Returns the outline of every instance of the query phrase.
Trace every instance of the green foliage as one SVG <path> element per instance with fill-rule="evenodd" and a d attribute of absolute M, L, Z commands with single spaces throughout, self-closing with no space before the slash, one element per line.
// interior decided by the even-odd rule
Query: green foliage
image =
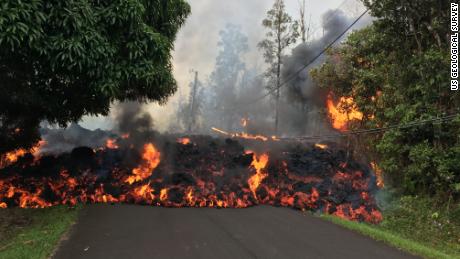
<path fill-rule="evenodd" d="M 460 206 L 457 204 L 438 204 L 432 199 L 415 196 L 406 196 L 392 202 L 388 209 L 384 211 L 384 220 L 380 227 L 397 233 L 402 236 L 420 242 L 436 249 L 454 254 L 460 255 Z"/>
<path fill-rule="evenodd" d="M 50 258 L 58 243 L 76 220 L 81 207 L 71 208 L 63 206 L 56 207 L 43 209 L 32 209 L 10 208 L 0 210 L 0 258 L 7 259 L 41 259 Z"/>
<path fill-rule="evenodd" d="M 367 129 L 397 125 L 459 113 L 460 98 L 458 93 L 450 90 L 448 25 L 447 2 L 423 1 L 406 1 L 387 0 L 379 1 L 365 2 L 378 19 L 369 27 L 351 34 L 344 45 L 330 52 L 327 63 L 311 73 L 320 86 L 331 90 L 339 96 L 352 96 L 365 116 L 364 120 L 353 127 Z M 380 158 L 379 164 L 392 184 L 404 193 L 411 194 L 423 193 L 445 197 L 460 197 L 459 185 L 460 181 L 460 115 L 456 120 L 440 123 L 430 123 L 408 128 L 396 128 L 381 134 L 367 137 L 368 152 Z"/>
<path fill-rule="evenodd" d="M 38 139 L 38 124 L 43 120 L 64 125 L 68 122 L 75 121 L 88 114 L 107 114 L 111 102 L 115 100 L 137 100 L 164 101 L 176 91 L 176 83 L 172 75 L 171 54 L 176 33 L 191 10 L 189 6 L 184 0 L 162 0 L 146 1 L 142 0 L 118 1 L 99 0 L 95 1 L 79 0 L 75 1 L 41 0 L 21 1 L 7 0 L 0 3 L 0 78 L 2 94 L 0 98 L 0 153 L 20 146 L 25 147 L 29 146 Z"/>
<path fill-rule="evenodd" d="M 425 258 L 460 258 L 460 208 L 459 204 L 451 204 L 450 201 L 440 205 L 436 200 L 425 197 L 415 196 L 405 196 L 400 198 L 390 201 L 383 212 L 383 222 L 378 225 L 353 222 L 330 216 L 321 216 L 324 218 L 338 224 L 366 235 L 413 254 L 421 256 Z"/>

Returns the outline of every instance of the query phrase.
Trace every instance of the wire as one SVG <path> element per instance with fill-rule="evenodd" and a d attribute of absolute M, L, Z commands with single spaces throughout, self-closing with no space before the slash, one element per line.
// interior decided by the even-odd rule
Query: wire
<path fill-rule="evenodd" d="M 251 105 L 256 103 L 264 99 L 268 96 L 272 94 L 276 91 L 284 86 L 288 83 L 296 78 L 296 76 L 306 69 L 306 68 L 312 64 L 327 51 L 338 41 L 360 20 L 369 12 L 369 9 L 367 9 L 356 19 L 338 36 L 319 53 L 305 65 L 300 69 L 294 73 L 290 75 L 287 79 L 278 86 L 265 94 L 253 100 L 252 101 L 241 105 Z"/>
<path fill-rule="evenodd" d="M 358 135 L 367 134 L 378 133 L 386 131 L 393 129 L 401 129 L 413 127 L 422 125 L 428 123 L 444 122 L 448 122 L 454 120 L 459 114 L 448 115 L 448 116 L 430 119 L 418 121 L 410 122 L 406 124 L 393 125 L 385 127 L 371 129 L 343 132 L 339 134 L 323 135 L 312 136 L 296 137 L 282 137 L 278 139 L 285 140 L 304 140 L 315 139 L 336 138 L 347 137 L 353 135 Z"/>
<path fill-rule="evenodd" d="M 349 0 L 345 0 L 336 8 L 335 8 L 333 12 L 328 16 L 326 18 L 324 21 L 324 23 L 325 23 L 329 22 L 332 18 L 334 16 L 338 13 Z M 259 74 L 258 74 L 254 76 L 254 78 L 258 78 L 263 76 L 267 73 L 264 72 Z M 311 32 L 312 35 L 316 33 L 319 29 L 323 29 L 321 27 L 317 27 L 313 32 Z"/>

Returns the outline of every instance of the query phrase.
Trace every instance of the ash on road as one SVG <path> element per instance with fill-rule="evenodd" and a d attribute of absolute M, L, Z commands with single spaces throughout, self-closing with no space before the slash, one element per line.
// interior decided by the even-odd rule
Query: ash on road
<path fill-rule="evenodd" d="M 87 258 L 134 258 L 138 259 L 147 258 L 208 258 L 212 259 L 235 258 L 356 258 L 415 258 L 402 252 L 348 230 L 292 209 L 261 206 L 245 209 L 181 208 L 177 209 L 127 205 L 91 205 L 84 208 L 78 222 L 71 232 L 69 238 L 63 242 L 53 258 L 58 259 Z"/>

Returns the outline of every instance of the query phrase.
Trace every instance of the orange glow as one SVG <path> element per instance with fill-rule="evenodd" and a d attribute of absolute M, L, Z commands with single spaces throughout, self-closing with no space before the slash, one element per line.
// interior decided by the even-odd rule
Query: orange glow
<path fill-rule="evenodd" d="M 337 211 L 333 213 L 334 215 L 339 217 L 342 218 L 350 220 L 359 220 L 361 219 L 367 222 L 376 223 L 377 223 L 381 222 L 383 218 L 380 212 L 376 210 L 372 209 L 371 212 L 368 212 L 365 207 L 366 206 L 361 206 L 354 210 L 350 204 L 343 204 L 337 206 Z"/>
<path fill-rule="evenodd" d="M 148 202 L 149 203 L 154 200 L 155 197 L 153 193 L 154 191 L 154 190 L 150 185 L 150 183 L 143 185 L 135 188 L 133 192 L 134 192 L 134 195 L 133 195 L 136 200 L 143 200 Z"/>
<path fill-rule="evenodd" d="M 377 185 L 380 189 L 384 188 L 384 185 L 383 172 L 379 166 L 374 162 L 371 162 L 371 167 L 373 170 L 376 176 L 377 180 Z"/>
<path fill-rule="evenodd" d="M 180 138 L 176 141 L 179 143 L 183 145 L 187 145 L 191 143 L 191 140 L 188 138 Z"/>
<path fill-rule="evenodd" d="M 186 194 L 186 199 L 188 206 L 192 206 L 191 207 L 195 206 L 196 201 L 193 194 L 193 190 L 190 186 Z"/>
<path fill-rule="evenodd" d="M 254 152 L 253 159 L 251 166 L 256 170 L 256 174 L 252 175 L 249 179 L 248 182 L 250 189 L 255 197 L 257 197 L 256 192 L 258 188 L 261 183 L 268 175 L 265 173 L 263 171 L 268 163 L 269 157 L 267 154 L 263 154 L 258 157 Z"/>
<path fill-rule="evenodd" d="M 315 147 L 322 149 L 326 149 L 329 147 L 327 145 L 323 144 L 315 144 Z"/>
<path fill-rule="evenodd" d="M 38 157 L 42 147 L 46 145 L 46 141 L 42 140 L 40 140 L 36 145 L 29 150 L 23 149 L 18 149 L 14 151 L 9 152 L 0 156 L 0 168 L 3 168 L 14 163 L 18 161 L 19 158 L 24 156 L 25 154 L 30 153 L 35 157 Z"/>
<path fill-rule="evenodd" d="M 1 202 L 0 204 L 0 208 L 3 209 L 7 208 L 7 204 L 5 202 Z"/>
<path fill-rule="evenodd" d="M 161 188 L 160 195 L 160 200 L 162 201 L 166 201 L 168 198 L 168 189 L 166 188 L 162 189 Z"/>
<path fill-rule="evenodd" d="M 7 162 L 11 164 L 11 163 L 15 163 L 20 157 L 24 156 L 27 152 L 25 149 L 19 149 L 5 154 L 5 158 Z"/>
<path fill-rule="evenodd" d="M 119 147 L 115 139 L 112 139 L 110 138 L 106 140 L 106 147 L 109 149 L 118 149 Z"/>
<path fill-rule="evenodd" d="M 254 135 L 243 132 L 241 133 L 230 133 L 220 129 L 213 127 L 212 130 L 221 134 L 228 136 L 232 138 L 239 138 L 253 140 L 266 141 L 270 140 L 275 141 L 279 141 L 280 139 L 275 136 L 267 137 L 268 136 L 258 135 Z"/>
<path fill-rule="evenodd" d="M 47 142 L 45 140 L 41 140 L 30 150 L 32 151 L 30 151 L 35 158 L 38 158 L 43 147 L 47 145 Z"/>
<path fill-rule="evenodd" d="M 121 137 L 123 139 L 127 139 L 131 136 L 130 135 L 129 133 L 124 133 L 126 134 L 122 134 Z"/>
<path fill-rule="evenodd" d="M 333 128 L 338 129 L 336 130 L 344 131 L 348 129 L 348 123 L 353 120 L 363 120 L 363 115 L 357 108 L 352 97 L 341 97 L 339 102 L 335 105 L 331 94 L 329 94 L 327 102 L 327 107 L 329 115 L 332 121 Z"/>
<path fill-rule="evenodd" d="M 160 153 L 155 147 L 152 143 L 149 143 L 144 145 L 143 160 L 144 160 L 142 164 L 138 167 L 133 169 L 132 171 L 132 175 L 127 178 L 125 182 L 132 184 L 135 182 L 141 181 L 146 179 L 151 176 L 153 170 L 158 166 L 160 162 L 160 158 L 161 154 Z"/>

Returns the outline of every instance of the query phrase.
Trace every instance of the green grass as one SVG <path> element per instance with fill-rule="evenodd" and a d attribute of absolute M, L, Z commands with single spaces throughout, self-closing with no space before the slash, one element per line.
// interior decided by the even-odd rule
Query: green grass
<path fill-rule="evenodd" d="M 22 209 L 16 208 L 0 209 L 0 258 L 5 259 L 40 259 L 49 258 L 61 238 L 76 220 L 79 208 L 69 208 L 62 205 L 57 207 L 42 209 Z"/>
<path fill-rule="evenodd" d="M 397 248 L 425 258 L 460 258 L 460 242 L 459 205 L 452 206 L 447 203 L 441 204 L 437 204 L 431 199 L 427 198 L 406 196 L 391 202 L 383 212 L 383 223 L 376 225 L 348 221 L 333 216 L 325 215 L 321 217 L 334 223 L 355 231 L 359 232 L 372 238 L 386 243 Z"/>

